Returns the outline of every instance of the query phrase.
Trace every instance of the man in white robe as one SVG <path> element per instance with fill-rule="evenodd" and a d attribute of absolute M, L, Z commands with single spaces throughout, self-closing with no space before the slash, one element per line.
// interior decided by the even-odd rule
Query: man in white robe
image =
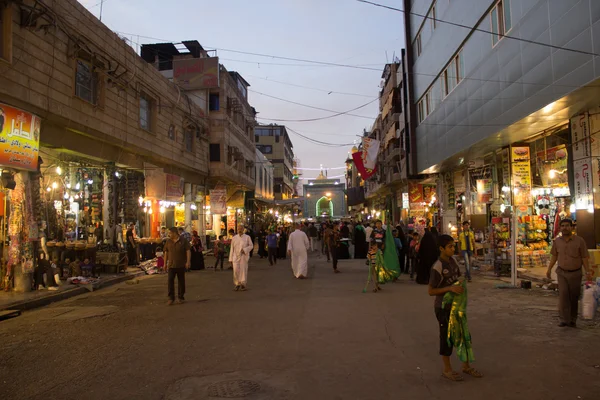
<path fill-rule="evenodd" d="M 250 252 L 254 247 L 250 237 L 244 233 L 244 226 L 240 224 L 237 231 L 239 233 L 232 238 L 230 249 L 229 260 L 232 264 L 233 268 L 233 279 L 235 287 L 234 290 L 239 291 L 237 290 L 246 291 L 248 263 L 250 256 Z"/>
<path fill-rule="evenodd" d="M 299 279 L 306 279 L 308 270 L 307 259 L 307 252 L 310 247 L 310 242 L 307 235 L 301 229 L 301 223 L 296 223 L 296 230 L 289 236 L 288 245 L 288 253 L 291 258 L 291 263 L 294 276 Z"/>

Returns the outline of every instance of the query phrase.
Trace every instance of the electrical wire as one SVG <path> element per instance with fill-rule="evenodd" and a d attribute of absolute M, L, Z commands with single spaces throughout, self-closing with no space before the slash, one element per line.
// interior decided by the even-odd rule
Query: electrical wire
<path fill-rule="evenodd" d="M 281 101 L 288 103 L 297 105 L 317 110 L 331 112 L 339 114 L 342 112 L 305 104 L 281 98 L 263 93 L 249 89 L 247 91 L 254 93 Z M 346 111 L 345 115 L 368 119 L 373 121 L 373 117 L 364 116 L 360 115 L 352 114 Z M 378 101 L 378 98 L 373 99 Z"/>
<path fill-rule="evenodd" d="M 527 39 L 520 38 L 483 29 L 440 19 L 431 16 L 403 10 L 397 8 L 366 0 L 356 0 L 356 1 L 378 7 L 387 9 L 405 14 L 413 15 L 441 23 L 467 29 L 471 31 L 475 31 L 490 34 L 501 38 L 505 38 L 546 47 L 554 49 L 562 50 L 596 57 L 600 55 L 596 53 L 559 46 Z"/>
<path fill-rule="evenodd" d="M 376 99 L 350 110 L 343 112 L 336 112 L 336 114 L 324 117 L 305 119 L 292 120 L 290 119 L 278 119 L 262 117 L 257 116 L 256 118 L 268 121 L 281 122 L 311 122 L 323 120 L 332 118 L 343 115 L 351 115 L 350 113 L 357 110 L 365 107 L 373 103 L 379 99 L 377 97 Z M 368 117 L 360 116 L 362 118 L 366 118 Z M 369 118 L 374 120 L 377 118 Z M 357 115 L 353 115 L 357 117 Z"/>
<path fill-rule="evenodd" d="M 247 77 L 264 80 L 268 82 L 271 82 L 289 86 L 295 87 L 327 93 L 329 95 L 334 94 L 363 97 L 369 98 L 373 98 L 376 96 L 355 93 L 341 92 L 319 88 L 312 87 L 294 84 L 287 82 L 279 81 L 267 78 L 260 77 L 252 75 L 244 75 Z"/>
<path fill-rule="evenodd" d="M 317 140 L 304 135 L 288 127 L 285 129 L 304 139 L 313 143 L 313 144 L 332 147 L 343 147 L 347 146 L 354 145 L 354 143 L 349 144 L 347 143 L 343 144 L 335 143 L 330 143 Z"/>

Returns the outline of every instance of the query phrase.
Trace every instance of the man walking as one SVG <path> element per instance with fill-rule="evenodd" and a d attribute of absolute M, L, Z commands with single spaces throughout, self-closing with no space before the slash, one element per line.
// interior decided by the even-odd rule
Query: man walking
<path fill-rule="evenodd" d="M 465 262 L 465 275 L 468 281 L 471 282 L 470 263 L 471 258 L 473 254 L 475 243 L 473 230 L 470 230 L 470 225 L 468 221 L 464 221 L 462 231 L 459 236 L 459 240 L 460 250 Z"/>
<path fill-rule="evenodd" d="M 268 251 L 268 259 L 271 266 L 272 266 L 277 263 L 278 238 L 277 233 L 276 235 L 273 228 L 270 232 L 266 239 Z"/>
<path fill-rule="evenodd" d="M 368 223 L 366 224 L 365 233 L 366 237 L 366 241 L 369 245 L 371 242 L 371 235 L 373 231 L 373 228 L 372 228 L 370 223 Z"/>
<path fill-rule="evenodd" d="M 168 269 L 168 294 L 169 300 L 167 304 L 172 305 L 175 299 L 174 281 L 176 275 L 178 282 L 178 298 L 177 302 L 180 304 L 184 302 L 185 286 L 185 275 L 186 269 L 190 270 L 191 262 L 191 243 L 180 235 L 176 227 L 169 228 L 169 238 L 166 242 L 164 250 L 165 258 L 165 264 Z"/>
<path fill-rule="evenodd" d="M 310 241 L 310 248 L 313 253 L 315 250 L 315 241 L 317 240 L 318 232 L 318 231 L 314 223 L 310 223 L 308 230 L 308 233 Z"/>
<path fill-rule="evenodd" d="M 234 291 L 246 291 L 248 264 L 250 253 L 253 249 L 254 246 L 249 236 L 244 233 L 244 227 L 241 223 L 237 229 L 238 234 L 232 238 L 230 250 L 229 260 L 232 264 L 233 270 Z"/>
<path fill-rule="evenodd" d="M 322 249 L 322 253 L 327 255 L 327 262 L 331 261 L 330 260 L 331 246 L 331 238 L 333 234 L 333 230 L 329 224 L 328 224 L 324 226 L 323 238 Z"/>
<path fill-rule="evenodd" d="M 563 219 L 560 224 L 560 228 L 562 236 L 555 238 L 552 246 L 551 253 L 552 257 L 549 264 L 547 272 L 547 276 L 550 280 L 553 267 L 558 260 L 557 272 L 559 295 L 559 314 L 561 321 L 558 327 L 566 327 L 564 326 L 576 327 L 576 323 L 578 311 L 578 303 L 581 291 L 582 273 L 582 266 L 587 274 L 589 271 L 589 254 L 584 239 L 572 234 L 573 226 L 573 222 L 569 219 Z"/>
<path fill-rule="evenodd" d="M 287 249 L 288 253 L 291 257 L 291 263 L 294 276 L 299 279 L 305 279 L 307 276 L 307 252 L 310 247 L 309 239 L 305 233 L 301 229 L 301 223 L 296 223 L 296 230 L 290 235 Z"/>

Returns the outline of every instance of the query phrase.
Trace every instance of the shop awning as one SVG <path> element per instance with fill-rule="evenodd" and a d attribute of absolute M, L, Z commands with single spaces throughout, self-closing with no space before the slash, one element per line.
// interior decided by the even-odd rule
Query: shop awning
<path fill-rule="evenodd" d="M 236 191 L 227 201 L 227 207 L 238 208 L 243 208 L 244 206 L 244 192 L 242 191 Z"/>

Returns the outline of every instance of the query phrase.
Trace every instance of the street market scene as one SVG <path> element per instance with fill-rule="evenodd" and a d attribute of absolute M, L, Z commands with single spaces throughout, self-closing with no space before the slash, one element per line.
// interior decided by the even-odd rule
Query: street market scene
<path fill-rule="evenodd" d="M 500 399 L 596 399 L 600 391 L 600 89 L 600 0 L 513 0 L 291 1 L 174 2 L 170 14 L 158 0 L 0 0 L 0 375 L 0 399 L 342 399 L 435 398 Z"/>

